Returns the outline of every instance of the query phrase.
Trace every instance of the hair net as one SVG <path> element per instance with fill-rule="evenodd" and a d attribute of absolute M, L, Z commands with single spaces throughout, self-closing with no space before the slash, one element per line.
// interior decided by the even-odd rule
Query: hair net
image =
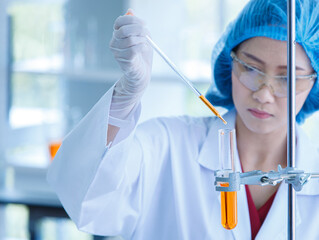
<path fill-rule="evenodd" d="M 233 22 L 229 24 L 224 33 L 215 46 L 212 55 L 212 65 L 213 81 L 206 95 L 207 98 L 212 104 L 230 109 L 234 106 L 232 97 L 231 84 L 231 73 L 232 69 L 231 65 L 232 61 L 230 54 L 232 49 L 242 42 L 250 38 L 259 36 L 267 37 L 278 40 L 287 41 L 287 0 L 251 0 Z M 304 49 L 309 58 L 313 68 L 318 75 L 319 69 L 319 4 L 318 0 L 296 0 L 296 40 Z M 318 79 L 316 81 L 296 119 L 297 123 L 302 123 L 307 117 L 319 108 L 319 92 Z"/>

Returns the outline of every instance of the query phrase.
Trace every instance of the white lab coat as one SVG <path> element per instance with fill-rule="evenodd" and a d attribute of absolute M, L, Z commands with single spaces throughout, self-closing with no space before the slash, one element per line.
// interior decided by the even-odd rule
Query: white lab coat
<path fill-rule="evenodd" d="M 98 235 L 115 236 L 120 235 L 126 239 L 160 240 L 167 239 L 193 240 L 198 239 L 251 239 L 249 213 L 244 186 L 238 193 L 238 226 L 232 230 L 225 230 L 220 223 L 220 194 L 214 188 L 213 170 L 220 169 L 218 158 L 218 129 L 225 127 L 221 121 L 213 117 L 202 118 L 184 117 L 154 119 L 135 127 L 139 117 L 140 107 L 136 108 L 129 121 L 119 121 L 108 116 L 113 89 L 112 87 L 100 100 L 74 130 L 65 139 L 48 172 L 48 180 L 58 196 L 69 215 L 81 230 Z M 296 225 L 297 239 L 319 239 L 319 180 L 312 180 L 297 194 L 296 205 Z M 274 240 L 287 238 L 287 184 L 282 184 L 277 193 L 272 206 L 256 238 L 260 240 L 270 239 Z M 297 132 L 296 167 L 309 172 L 319 172 L 319 157 L 316 149 L 307 138 L 299 126 Z M 106 147 L 107 123 L 122 126 L 111 148 Z M 228 124 L 227 128 L 234 128 L 236 111 L 231 111 L 224 116 Z M 240 169 L 238 154 L 236 154 L 236 166 Z"/>

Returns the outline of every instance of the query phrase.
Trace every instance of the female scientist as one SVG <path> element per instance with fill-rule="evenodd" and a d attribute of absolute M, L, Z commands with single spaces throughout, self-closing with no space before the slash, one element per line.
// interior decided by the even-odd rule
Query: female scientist
<path fill-rule="evenodd" d="M 135 16 L 120 16 L 115 22 L 113 36 L 110 47 L 123 72 L 123 76 L 99 101 L 73 131 L 65 139 L 49 170 L 48 179 L 69 215 L 81 230 L 98 235 L 121 236 L 125 239 L 161 240 L 166 239 L 273 239 L 286 239 L 287 229 L 286 209 L 287 185 L 261 187 L 251 185 L 238 191 L 238 225 L 232 230 L 225 230 L 220 223 L 220 194 L 214 188 L 214 170 L 220 169 L 218 157 L 218 130 L 226 127 L 217 117 L 182 117 L 153 119 L 137 126 L 141 109 L 140 100 L 151 78 L 152 50 L 145 38 L 147 31 L 142 21 Z M 287 59 L 287 20 L 285 0 L 252 0 L 229 26 L 213 50 L 212 59 L 213 82 L 206 96 L 213 104 L 225 107 L 230 110 L 223 117 L 228 123 L 228 128 L 235 128 L 237 136 L 236 162 L 237 168 L 243 171 L 259 170 L 268 171 L 276 169 L 278 164 L 286 168 L 287 150 Z M 301 123 L 311 114 L 319 108 L 319 87 L 316 75 L 319 69 L 319 5 L 317 0 L 296 0 L 296 102 L 297 122 Z M 319 239 L 319 181 L 311 181 L 296 196 L 296 239 Z M 298 125 L 296 132 L 296 168 L 319 173 L 319 153 Z"/>

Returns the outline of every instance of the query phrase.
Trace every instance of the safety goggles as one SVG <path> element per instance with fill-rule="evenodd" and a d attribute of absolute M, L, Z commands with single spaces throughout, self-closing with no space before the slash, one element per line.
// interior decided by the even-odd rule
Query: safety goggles
<path fill-rule="evenodd" d="M 233 70 L 236 76 L 243 85 L 252 91 L 256 91 L 260 89 L 264 86 L 267 86 L 276 97 L 287 97 L 287 76 L 272 76 L 265 73 L 251 66 L 238 58 L 232 50 L 231 55 L 233 62 Z M 296 75 L 296 95 L 311 88 L 318 74 L 315 73 L 310 75 Z"/>

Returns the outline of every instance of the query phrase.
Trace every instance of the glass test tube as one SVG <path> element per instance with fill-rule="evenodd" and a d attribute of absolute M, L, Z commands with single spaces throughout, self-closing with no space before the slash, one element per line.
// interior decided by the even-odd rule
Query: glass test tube
<path fill-rule="evenodd" d="M 235 172 L 234 154 L 235 142 L 235 129 L 219 129 L 219 159 L 221 166 L 221 176 L 228 177 L 230 172 Z M 237 191 L 231 192 L 221 192 L 221 220 L 222 226 L 226 229 L 232 229 L 236 227 L 237 223 Z M 228 185 L 228 183 L 224 183 L 226 188 Z M 220 185 L 223 186 L 223 184 Z"/>

